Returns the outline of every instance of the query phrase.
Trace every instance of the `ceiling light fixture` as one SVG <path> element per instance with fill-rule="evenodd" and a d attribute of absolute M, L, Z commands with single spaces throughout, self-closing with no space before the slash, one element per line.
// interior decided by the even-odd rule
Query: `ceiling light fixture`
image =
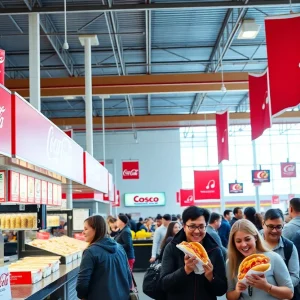
<path fill-rule="evenodd" d="M 63 47 L 64 50 L 68 50 L 69 49 L 69 45 L 67 41 L 67 7 L 66 0 L 64 0 L 64 19 L 65 33 L 64 31 L 65 37 Z"/>
<path fill-rule="evenodd" d="M 256 24 L 255 20 L 251 19 L 247 19 L 249 20 L 243 20 L 240 30 L 240 31 L 237 38 L 240 39 L 255 39 L 258 34 L 260 29 L 260 25 Z"/>

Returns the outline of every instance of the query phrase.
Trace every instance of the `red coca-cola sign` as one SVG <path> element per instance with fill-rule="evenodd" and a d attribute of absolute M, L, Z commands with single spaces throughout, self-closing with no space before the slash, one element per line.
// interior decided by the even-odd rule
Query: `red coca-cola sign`
<path fill-rule="evenodd" d="M 139 179 L 139 162 L 137 161 L 123 161 L 122 164 L 122 168 L 123 180 L 128 180 Z"/>
<path fill-rule="evenodd" d="M 291 178 L 296 177 L 296 163 L 294 162 L 285 162 L 280 164 L 281 166 L 281 177 L 284 178 Z"/>

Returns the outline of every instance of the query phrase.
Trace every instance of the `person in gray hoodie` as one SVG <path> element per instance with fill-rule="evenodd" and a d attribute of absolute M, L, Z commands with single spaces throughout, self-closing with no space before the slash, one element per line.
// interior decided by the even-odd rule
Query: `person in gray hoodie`
<path fill-rule="evenodd" d="M 130 296 L 130 291 L 132 284 L 132 276 L 129 267 L 125 251 L 122 246 L 107 236 L 107 232 L 106 223 L 102 216 L 96 215 L 85 220 L 83 234 L 86 240 L 89 244 L 88 248 L 84 251 L 81 263 L 76 286 L 77 296 L 79 299 L 90 300 L 96 300 L 100 299 L 111 300 L 128 300 Z"/>
<path fill-rule="evenodd" d="M 286 238 L 292 241 L 294 240 L 297 232 L 298 231 L 300 230 L 300 198 L 294 198 L 290 200 L 288 211 L 289 211 L 289 216 L 290 216 L 292 220 L 283 227 L 283 230 L 282 235 Z"/>

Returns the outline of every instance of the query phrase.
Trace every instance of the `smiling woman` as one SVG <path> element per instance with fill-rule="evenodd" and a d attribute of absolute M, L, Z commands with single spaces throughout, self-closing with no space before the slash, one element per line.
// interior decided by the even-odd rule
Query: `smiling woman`
<path fill-rule="evenodd" d="M 227 300 L 234 300 L 242 299 L 247 300 L 259 300 L 263 299 L 267 300 L 284 299 L 291 299 L 293 296 L 293 285 L 287 268 L 282 258 L 276 253 L 270 251 L 253 223 L 245 219 L 234 222 L 231 231 L 228 246 L 228 259 L 226 268 L 227 274 L 228 285 Z M 237 277 L 238 275 L 240 265 L 245 258 L 252 257 L 255 253 L 263 254 L 267 257 L 266 261 L 270 262 L 270 267 L 268 271 L 261 276 L 255 275 L 245 276 L 247 284 L 240 282 Z"/>

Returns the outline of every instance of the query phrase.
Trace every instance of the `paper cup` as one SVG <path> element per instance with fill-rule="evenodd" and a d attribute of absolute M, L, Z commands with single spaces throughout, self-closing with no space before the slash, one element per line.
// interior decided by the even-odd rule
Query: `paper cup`
<path fill-rule="evenodd" d="M 271 268 L 271 264 L 268 269 L 265 271 L 264 272 L 260 271 L 251 270 L 251 269 L 247 272 L 245 276 L 242 280 L 240 280 L 238 281 L 244 284 L 247 286 L 249 286 L 249 284 L 247 284 L 247 279 L 246 277 L 252 275 L 252 274 L 259 275 L 257 276 L 263 275 L 268 272 Z"/>
<path fill-rule="evenodd" d="M 200 275 L 204 273 L 205 272 L 203 266 L 204 265 L 208 264 L 206 263 L 205 263 L 200 259 L 197 257 L 196 256 L 197 261 L 198 261 L 195 267 L 194 272 L 196 274 L 200 274 Z M 176 247 L 191 257 L 195 256 L 194 254 L 183 246 L 181 245 L 176 245 Z"/>

